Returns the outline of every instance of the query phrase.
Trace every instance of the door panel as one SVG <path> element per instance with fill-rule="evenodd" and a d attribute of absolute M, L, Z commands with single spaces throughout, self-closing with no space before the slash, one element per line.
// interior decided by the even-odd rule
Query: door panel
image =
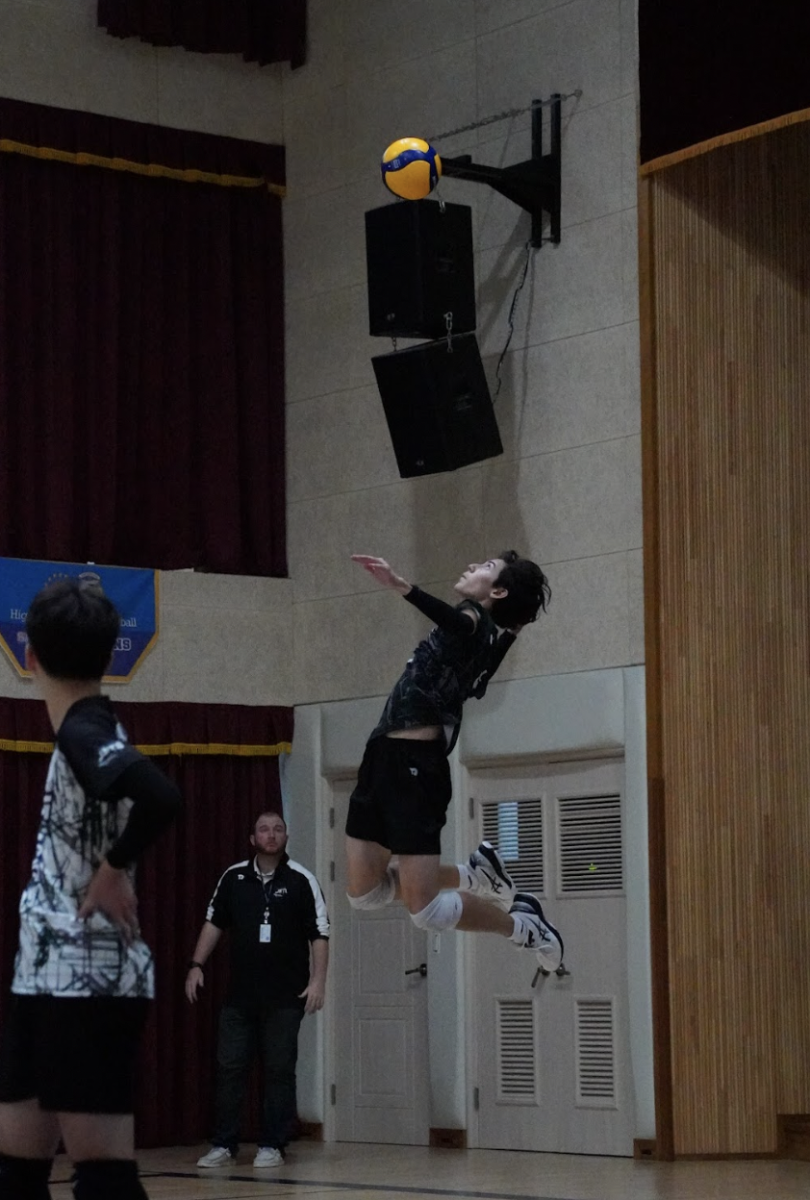
<path fill-rule="evenodd" d="M 478 771 L 469 778 L 479 830 L 498 844 L 508 866 L 514 866 L 521 887 L 535 892 L 565 941 L 565 974 L 539 975 L 533 954 L 521 953 L 504 940 L 475 938 L 471 1016 L 475 1062 L 470 1064 L 479 1095 L 478 1145 L 489 1148 L 601 1154 L 632 1155 L 634 1112 L 627 1023 L 626 903 L 623 888 L 621 827 L 623 763 L 608 761 Z"/>
<path fill-rule="evenodd" d="M 333 786 L 335 817 L 335 887 L 333 901 L 333 975 L 335 991 L 335 1095 L 337 1140 L 394 1144 L 427 1145 L 429 1138 L 429 1071 L 427 1055 L 427 980 L 414 969 L 426 962 L 426 934 L 415 927 L 404 907 L 397 903 L 372 912 L 355 912 L 346 899 L 346 869 L 342 835 L 353 781 L 341 781 Z"/>

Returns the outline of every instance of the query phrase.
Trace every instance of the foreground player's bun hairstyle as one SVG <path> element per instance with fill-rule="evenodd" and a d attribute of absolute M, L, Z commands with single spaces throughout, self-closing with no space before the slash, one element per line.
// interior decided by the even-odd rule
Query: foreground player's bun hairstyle
<path fill-rule="evenodd" d="M 119 613 L 97 582 L 71 578 L 56 581 L 47 585 L 35 596 L 28 609 L 26 627 L 29 641 L 38 661 L 48 675 L 59 680 L 100 680 L 108 668 L 120 627 Z"/>
<path fill-rule="evenodd" d="M 507 550 L 498 555 L 506 563 L 497 580 L 497 586 L 505 588 L 509 595 L 494 602 L 489 613 L 499 627 L 508 629 L 534 622 L 542 608 L 544 612 L 551 597 L 551 590 L 547 578 L 539 566 L 530 560 L 522 558 L 513 550 Z"/>

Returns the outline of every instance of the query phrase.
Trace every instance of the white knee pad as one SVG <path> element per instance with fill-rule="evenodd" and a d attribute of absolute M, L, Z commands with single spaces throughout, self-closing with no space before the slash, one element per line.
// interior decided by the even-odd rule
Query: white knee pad
<path fill-rule="evenodd" d="M 424 908 L 419 912 L 411 915 L 411 919 L 418 928 L 427 930 L 442 931 L 454 928 L 460 920 L 463 906 L 460 894 L 455 891 L 442 891 Z"/>
<path fill-rule="evenodd" d="M 388 867 L 382 882 L 365 895 L 358 897 L 348 896 L 349 904 L 357 910 L 373 910 L 387 906 L 394 901 L 396 892 L 396 876 L 392 867 Z"/>

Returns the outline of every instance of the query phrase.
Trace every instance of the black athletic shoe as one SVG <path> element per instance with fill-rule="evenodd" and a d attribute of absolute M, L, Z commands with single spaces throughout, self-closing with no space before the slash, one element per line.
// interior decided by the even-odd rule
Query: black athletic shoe
<path fill-rule="evenodd" d="M 542 969 L 549 972 L 556 970 L 562 962 L 564 951 L 563 941 L 559 933 L 545 918 L 542 907 L 538 899 L 533 894 L 517 892 L 509 911 L 516 920 L 516 933 L 525 932 L 525 940 L 521 942 L 522 948 L 533 950 Z"/>
<path fill-rule="evenodd" d="M 474 894 L 481 894 L 482 898 L 496 903 L 508 910 L 514 901 L 517 891 L 516 886 L 496 848 L 487 841 L 482 841 L 477 849 L 470 856 L 468 866 L 477 883 Z"/>

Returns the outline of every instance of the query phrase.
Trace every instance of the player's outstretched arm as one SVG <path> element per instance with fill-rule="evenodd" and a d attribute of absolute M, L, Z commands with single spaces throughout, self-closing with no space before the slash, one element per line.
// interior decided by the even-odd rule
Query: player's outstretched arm
<path fill-rule="evenodd" d="M 362 567 L 381 585 L 397 591 L 404 595 L 411 590 L 412 585 L 394 571 L 385 559 L 374 556 L 354 554 L 350 558 Z"/>
<path fill-rule="evenodd" d="M 457 609 L 423 591 L 397 574 L 384 559 L 375 556 L 361 555 L 351 555 L 352 561 L 357 562 L 382 585 L 397 591 L 441 628 L 465 635 L 471 634 L 477 626 L 478 617 L 474 611 Z"/>

